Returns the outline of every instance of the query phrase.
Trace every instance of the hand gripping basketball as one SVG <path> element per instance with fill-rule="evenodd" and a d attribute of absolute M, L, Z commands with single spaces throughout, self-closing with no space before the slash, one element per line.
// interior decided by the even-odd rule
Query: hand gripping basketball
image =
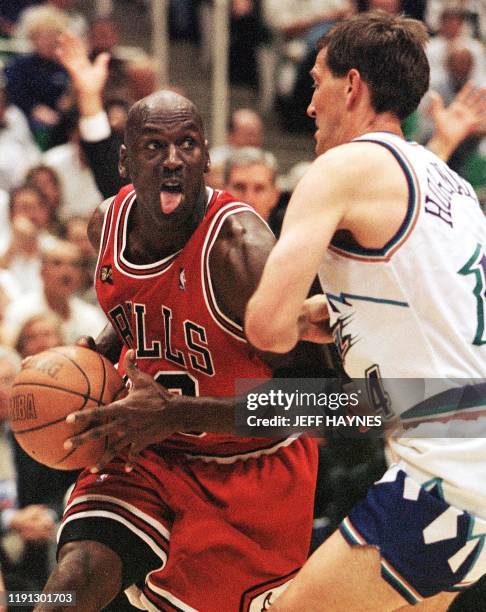
<path fill-rule="evenodd" d="M 11 428 L 20 446 L 32 457 L 39 462 L 51 467 L 64 470 L 77 469 L 90 465 L 103 455 L 108 444 L 107 436 L 92 439 L 90 443 L 81 448 L 64 449 L 64 442 L 67 438 L 83 430 L 80 424 L 73 425 L 66 422 L 66 416 L 75 411 L 84 411 L 95 407 L 101 409 L 126 390 L 121 378 L 114 366 L 100 354 L 82 346 L 65 346 L 47 350 L 32 357 L 25 361 L 20 372 L 14 380 L 10 397 L 8 414 Z"/>
<path fill-rule="evenodd" d="M 92 463 L 92 471 L 96 472 L 115 455 L 129 448 L 126 463 L 126 470 L 131 471 L 141 451 L 149 445 L 159 442 L 183 428 L 184 402 L 190 398 L 174 395 L 169 392 L 149 375 L 140 371 L 135 364 L 135 353 L 131 349 L 125 356 L 125 370 L 131 384 L 127 396 L 101 408 L 93 408 L 76 412 L 68 416 L 68 423 L 76 424 L 83 433 L 71 437 L 65 444 L 66 449 L 78 448 L 101 438 L 108 439 L 107 447 L 102 457 Z"/>

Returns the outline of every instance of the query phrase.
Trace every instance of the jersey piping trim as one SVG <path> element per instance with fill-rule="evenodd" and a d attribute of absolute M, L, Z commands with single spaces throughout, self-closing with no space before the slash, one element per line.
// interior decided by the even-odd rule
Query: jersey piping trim
<path fill-rule="evenodd" d="M 115 224 L 114 239 L 114 263 L 117 269 L 124 274 L 133 278 L 152 277 L 164 272 L 170 268 L 176 256 L 179 254 L 180 250 L 160 260 L 150 264 L 134 264 L 130 262 L 125 258 L 124 254 L 127 244 L 127 232 L 128 218 L 131 210 L 136 201 L 136 194 L 134 189 L 120 206 Z"/>
<path fill-rule="evenodd" d="M 167 554 L 169 547 L 170 533 L 167 527 L 132 505 L 110 496 L 98 495 L 85 495 L 77 498 L 66 507 L 63 520 L 56 539 L 59 541 L 63 529 L 69 522 L 85 518 L 93 518 L 114 520 L 130 530 L 140 539 L 161 559 L 163 568 L 167 560 Z"/>
<path fill-rule="evenodd" d="M 407 213 L 400 227 L 395 234 L 382 249 L 371 249 L 358 246 L 350 246 L 345 248 L 336 246 L 331 243 L 328 248 L 333 252 L 344 257 L 364 262 L 389 261 L 395 252 L 406 242 L 415 226 L 419 217 L 421 196 L 418 178 L 414 169 L 404 153 L 391 143 L 370 138 L 358 138 L 352 142 L 372 142 L 382 146 L 391 152 L 399 164 L 405 176 L 408 187 L 408 196 Z"/>
<path fill-rule="evenodd" d="M 97 260 L 95 269 L 94 280 L 96 286 L 96 280 L 98 277 L 100 264 L 106 253 L 108 247 L 111 231 L 114 207 L 114 202 L 115 198 L 114 197 L 105 211 L 103 218 L 100 247 L 99 245 Z"/>
<path fill-rule="evenodd" d="M 423 599 L 419 593 L 401 576 L 389 562 L 380 555 L 381 574 L 384 579 L 410 603 L 413 605 L 422 601 Z M 354 526 L 347 516 L 342 522 L 340 526 L 340 531 L 342 535 L 349 544 L 365 546 L 367 542 L 360 533 Z"/>
<path fill-rule="evenodd" d="M 198 612 L 196 609 L 190 606 L 166 590 L 156 586 L 153 583 L 149 577 L 143 591 L 140 596 L 140 601 L 146 606 L 148 611 L 158 612 L 162 611 L 167 612 L 174 610 L 178 612 Z M 151 601 L 150 597 L 160 601 L 156 601 L 165 607 L 161 608 L 158 607 Z"/>
<path fill-rule="evenodd" d="M 266 455 L 272 455 L 282 448 L 287 447 L 299 438 L 299 434 L 297 434 L 273 444 L 267 448 L 263 448 L 253 451 L 225 456 L 221 455 L 211 455 L 191 454 L 184 451 L 185 457 L 190 460 L 199 460 L 207 463 L 212 462 L 223 464 L 232 464 L 239 460 L 256 459 Z"/>
<path fill-rule="evenodd" d="M 232 202 L 223 206 L 216 214 L 209 228 L 202 248 L 201 259 L 201 274 L 203 295 L 208 311 L 215 322 L 219 327 L 236 339 L 243 342 L 247 342 L 244 332 L 243 327 L 224 314 L 218 305 L 214 291 L 211 277 L 209 261 L 210 254 L 221 228 L 228 217 L 239 212 L 254 212 L 251 207 L 239 202 Z"/>
<path fill-rule="evenodd" d="M 452 420 L 466 420 L 475 419 L 486 415 L 486 383 L 481 383 L 474 385 L 467 385 L 444 391 L 429 398 L 417 404 L 403 413 L 401 417 L 404 427 L 416 426 L 422 422 L 448 422 Z"/>
<path fill-rule="evenodd" d="M 114 208 L 113 201 L 114 203 L 114 197 L 112 201 L 105 212 L 103 221 L 102 232 L 102 239 L 101 244 L 99 249 L 99 253 L 98 260 L 103 257 L 104 256 L 109 242 L 109 238 Z M 97 264 L 100 262 L 98 261 Z"/>

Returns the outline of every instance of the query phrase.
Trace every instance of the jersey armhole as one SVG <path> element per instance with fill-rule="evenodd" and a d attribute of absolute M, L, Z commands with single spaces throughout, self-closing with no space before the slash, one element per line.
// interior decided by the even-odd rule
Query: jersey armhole
<path fill-rule="evenodd" d="M 328 248 L 333 252 L 344 257 L 366 262 L 389 261 L 393 255 L 409 237 L 418 220 L 420 209 L 420 190 L 418 178 L 414 170 L 412 165 L 403 152 L 391 143 L 370 138 L 359 138 L 352 142 L 368 142 L 377 144 L 385 148 L 391 153 L 398 163 L 405 177 L 408 188 L 408 196 L 407 211 L 404 219 L 397 231 L 395 233 L 382 248 L 376 249 L 363 247 L 357 244 L 344 247 L 331 244 Z"/>
<path fill-rule="evenodd" d="M 212 249 L 227 218 L 232 215 L 241 212 L 252 212 L 257 214 L 250 206 L 240 202 L 231 202 L 220 209 L 212 221 L 206 236 L 202 251 L 201 262 L 201 273 L 203 296 L 209 313 L 217 325 L 232 337 L 242 342 L 247 342 L 242 325 L 239 324 L 226 314 L 218 303 L 211 276 L 210 265 L 210 256 Z"/>

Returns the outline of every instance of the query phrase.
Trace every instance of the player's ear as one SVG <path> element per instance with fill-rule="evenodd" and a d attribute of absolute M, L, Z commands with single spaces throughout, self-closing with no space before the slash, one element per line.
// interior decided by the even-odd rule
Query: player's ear
<path fill-rule="evenodd" d="M 206 154 L 206 160 L 204 168 L 204 173 L 208 173 L 210 170 L 211 166 L 211 162 L 210 157 L 208 151 Z"/>
<path fill-rule="evenodd" d="M 122 144 L 119 151 L 119 160 L 118 167 L 119 173 L 122 178 L 129 178 L 129 166 L 126 145 Z"/>
<path fill-rule="evenodd" d="M 347 74 L 345 88 L 346 86 L 346 105 L 349 106 L 355 105 L 354 104 L 362 90 L 363 83 L 361 77 L 360 73 L 355 69 L 351 69 Z"/>

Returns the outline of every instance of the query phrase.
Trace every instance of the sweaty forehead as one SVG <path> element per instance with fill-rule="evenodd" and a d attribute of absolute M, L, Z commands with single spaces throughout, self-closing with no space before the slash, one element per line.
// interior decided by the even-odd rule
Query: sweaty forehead
<path fill-rule="evenodd" d="M 166 129 L 171 131 L 179 129 L 192 129 L 203 133 L 202 120 L 196 107 L 188 100 L 180 96 L 174 97 L 167 97 L 163 97 L 149 98 L 136 104 L 131 110 L 128 118 L 127 127 L 128 137 L 132 140 L 146 131 L 154 129 Z"/>

